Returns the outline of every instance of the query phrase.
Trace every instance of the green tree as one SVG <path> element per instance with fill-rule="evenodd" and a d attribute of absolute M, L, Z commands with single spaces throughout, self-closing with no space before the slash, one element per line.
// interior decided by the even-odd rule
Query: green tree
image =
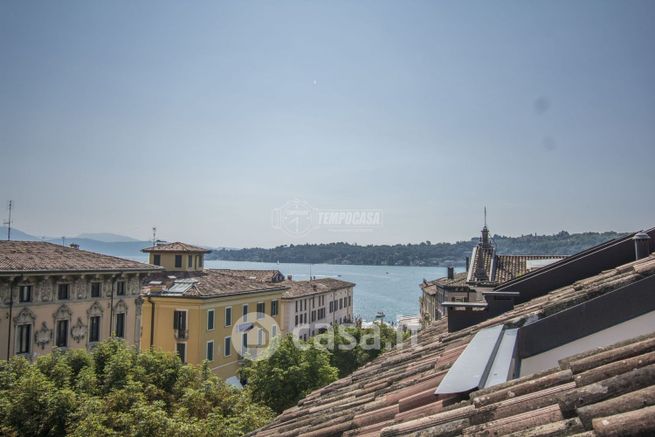
<path fill-rule="evenodd" d="M 110 339 L 96 346 L 92 354 L 84 350 L 54 352 L 41 357 L 33 365 L 19 356 L 0 363 L 0 435 L 31 436 L 57 436 L 70 435 L 84 437 L 91 435 L 116 436 L 130 435 L 143 436 L 175 435 L 236 437 L 247 433 L 268 423 L 274 416 L 273 410 L 261 404 L 253 403 L 250 390 L 238 390 L 227 385 L 211 372 L 206 364 L 199 366 L 183 365 L 175 354 L 156 352 L 139 353 L 119 339 Z"/>
<path fill-rule="evenodd" d="M 264 403 L 278 413 L 295 404 L 310 391 L 328 384 L 338 378 L 338 370 L 330 364 L 330 353 L 315 345 L 306 343 L 299 340 L 294 341 L 290 334 L 277 340 L 273 353 L 266 360 L 250 361 L 242 369 L 242 376 L 247 379 L 248 387 L 255 401 Z"/>

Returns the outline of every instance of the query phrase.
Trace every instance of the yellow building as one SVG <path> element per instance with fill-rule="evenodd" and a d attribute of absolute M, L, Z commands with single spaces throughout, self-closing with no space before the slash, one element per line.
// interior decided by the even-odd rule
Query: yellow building
<path fill-rule="evenodd" d="M 167 351 L 176 351 L 185 363 L 199 364 L 207 360 L 213 371 L 226 380 L 237 376 L 242 356 L 267 345 L 271 338 L 281 333 L 282 310 L 281 299 L 286 287 L 277 282 L 260 280 L 223 271 L 203 268 L 205 249 L 175 242 L 151 247 L 143 250 L 149 254 L 151 263 L 165 267 L 166 271 L 150 276 L 144 290 L 144 300 L 142 318 L 142 351 L 151 348 Z"/>

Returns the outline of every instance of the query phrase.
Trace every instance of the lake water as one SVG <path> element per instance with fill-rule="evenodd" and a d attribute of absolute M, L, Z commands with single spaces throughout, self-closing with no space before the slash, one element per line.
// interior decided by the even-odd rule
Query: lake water
<path fill-rule="evenodd" d="M 384 311 L 387 321 L 396 320 L 396 316 L 403 315 L 417 315 L 419 310 L 419 299 L 421 292 L 419 285 L 424 278 L 428 280 L 446 276 L 447 272 L 445 267 L 376 266 L 346 265 L 314 264 L 311 268 L 311 274 L 317 278 L 326 277 L 332 277 L 355 283 L 353 302 L 354 306 L 354 315 L 362 318 L 367 321 L 374 320 L 377 311 Z M 310 266 L 306 264 L 245 262 L 213 260 L 205 262 L 205 267 L 210 268 L 243 269 L 274 269 L 279 270 L 285 275 L 292 275 L 295 280 L 307 280 L 310 276 Z M 455 272 L 464 271 L 456 268 Z"/>

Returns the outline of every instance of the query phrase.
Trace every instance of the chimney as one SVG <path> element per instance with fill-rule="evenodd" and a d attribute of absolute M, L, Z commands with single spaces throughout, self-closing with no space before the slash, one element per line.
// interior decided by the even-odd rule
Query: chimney
<path fill-rule="evenodd" d="M 69 246 L 74 249 L 79 250 L 80 247 L 79 244 L 73 243 L 72 242 Z"/>
<path fill-rule="evenodd" d="M 447 269 L 447 278 L 450 279 L 454 279 L 454 267 L 452 266 L 448 266 Z"/>
<path fill-rule="evenodd" d="M 468 256 L 466 258 L 466 272 L 468 272 L 470 264 L 470 260 Z"/>
<path fill-rule="evenodd" d="M 651 251 L 650 249 L 651 237 L 646 233 L 640 230 L 633 238 L 635 246 L 635 255 L 637 260 L 647 257 Z"/>

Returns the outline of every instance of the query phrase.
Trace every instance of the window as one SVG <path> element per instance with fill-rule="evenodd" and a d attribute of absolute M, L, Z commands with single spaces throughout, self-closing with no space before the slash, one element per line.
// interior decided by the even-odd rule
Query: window
<path fill-rule="evenodd" d="M 339 301 L 339 309 L 342 309 L 343 307 L 343 298 L 340 298 Z"/>
<path fill-rule="evenodd" d="M 178 355 L 183 363 L 186 363 L 186 343 L 177 343 L 176 348 L 177 355 Z"/>
<path fill-rule="evenodd" d="M 175 310 L 173 316 L 174 316 L 173 325 L 174 333 L 176 338 L 181 339 L 187 337 L 187 331 L 186 320 L 187 312 L 183 310 Z"/>
<path fill-rule="evenodd" d="M 312 305 L 310 306 L 313 308 L 315 308 L 315 297 L 312 297 L 311 302 Z"/>
<path fill-rule="evenodd" d="M 273 300 L 271 303 L 271 316 L 277 316 L 278 314 L 278 302 L 277 300 Z"/>
<path fill-rule="evenodd" d="M 116 284 L 116 294 L 119 296 L 121 296 L 125 295 L 125 281 L 118 281 Z"/>
<path fill-rule="evenodd" d="M 214 330 L 214 313 L 215 313 L 213 309 L 209 309 L 207 313 L 207 329 L 210 330 Z"/>
<path fill-rule="evenodd" d="M 153 257 L 153 264 L 157 266 L 160 266 L 161 264 L 161 255 L 159 254 L 155 254 Z"/>
<path fill-rule="evenodd" d="M 177 268 L 181 268 L 182 266 L 182 255 L 175 255 L 175 267 Z"/>
<path fill-rule="evenodd" d="M 248 305 L 246 304 L 244 304 L 242 308 L 243 323 L 248 321 Z"/>
<path fill-rule="evenodd" d="M 89 342 L 98 342 L 100 339 L 100 316 L 94 316 L 90 318 L 90 323 Z"/>
<path fill-rule="evenodd" d="M 264 332 L 262 328 L 259 328 L 258 330 L 257 343 L 258 346 L 263 346 L 264 344 Z"/>
<path fill-rule="evenodd" d="M 278 336 L 277 335 L 277 327 L 278 326 L 274 325 L 272 327 L 272 337 Z"/>
<path fill-rule="evenodd" d="M 332 313 L 333 311 L 333 301 L 330 301 L 329 304 L 329 312 Z"/>
<path fill-rule="evenodd" d="M 224 356 L 226 356 L 226 357 L 231 355 L 231 337 L 225 337 L 224 342 Z"/>
<path fill-rule="evenodd" d="M 116 334 L 115 333 L 116 337 L 120 338 L 124 338 L 125 336 L 125 313 L 117 313 L 116 316 L 116 326 L 115 330 Z"/>
<path fill-rule="evenodd" d="M 18 344 L 18 348 L 17 353 L 20 354 L 29 354 L 31 349 L 31 325 L 29 324 L 17 325 Z"/>
<path fill-rule="evenodd" d="M 247 333 L 243 333 L 242 336 L 242 353 L 244 356 L 247 351 L 248 347 L 248 342 Z"/>
<path fill-rule="evenodd" d="M 202 268 L 203 266 L 203 258 L 202 256 L 198 256 L 199 262 L 198 264 L 200 265 L 198 266 Z"/>
<path fill-rule="evenodd" d="M 30 285 L 23 285 L 19 287 L 19 302 L 31 302 L 32 300 L 32 286 Z"/>
<path fill-rule="evenodd" d="M 297 312 L 299 311 L 298 306 L 298 301 L 296 301 L 295 304 L 295 311 Z"/>
<path fill-rule="evenodd" d="M 99 282 L 92 282 L 91 285 L 91 297 L 94 298 L 100 298 L 101 296 L 101 283 Z"/>
<path fill-rule="evenodd" d="M 299 325 L 298 324 L 298 316 L 296 313 L 295 318 L 295 326 Z"/>
<path fill-rule="evenodd" d="M 317 311 L 313 310 L 311 312 L 311 322 L 314 322 L 316 319 L 316 312 Z"/>
<path fill-rule="evenodd" d="M 214 357 L 214 342 L 215 341 L 211 340 L 207 342 L 206 349 L 206 359 L 209 361 L 213 361 Z"/>
<path fill-rule="evenodd" d="M 265 311 L 265 303 L 263 302 L 258 302 L 257 305 L 257 319 L 261 319 L 264 317 Z"/>
<path fill-rule="evenodd" d="M 61 300 L 68 300 L 69 298 L 69 284 L 58 284 L 58 299 Z"/>
<path fill-rule="evenodd" d="M 188 255 L 188 261 L 187 266 L 188 268 L 192 268 L 193 266 L 193 257 L 192 255 Z"/>
<path fill-rule="evenodd" d="M 225 326 L 230 326 L 232 323 L 232 308 L 230 307 L 226 307 L 225 310 L 224 318 L 225 322 Z"/>
<path fill-rule="evenodd" d="M 56 327 L 56 347 L 67 347 L 68 333 L 68 320 L 58 320 Z"/>

